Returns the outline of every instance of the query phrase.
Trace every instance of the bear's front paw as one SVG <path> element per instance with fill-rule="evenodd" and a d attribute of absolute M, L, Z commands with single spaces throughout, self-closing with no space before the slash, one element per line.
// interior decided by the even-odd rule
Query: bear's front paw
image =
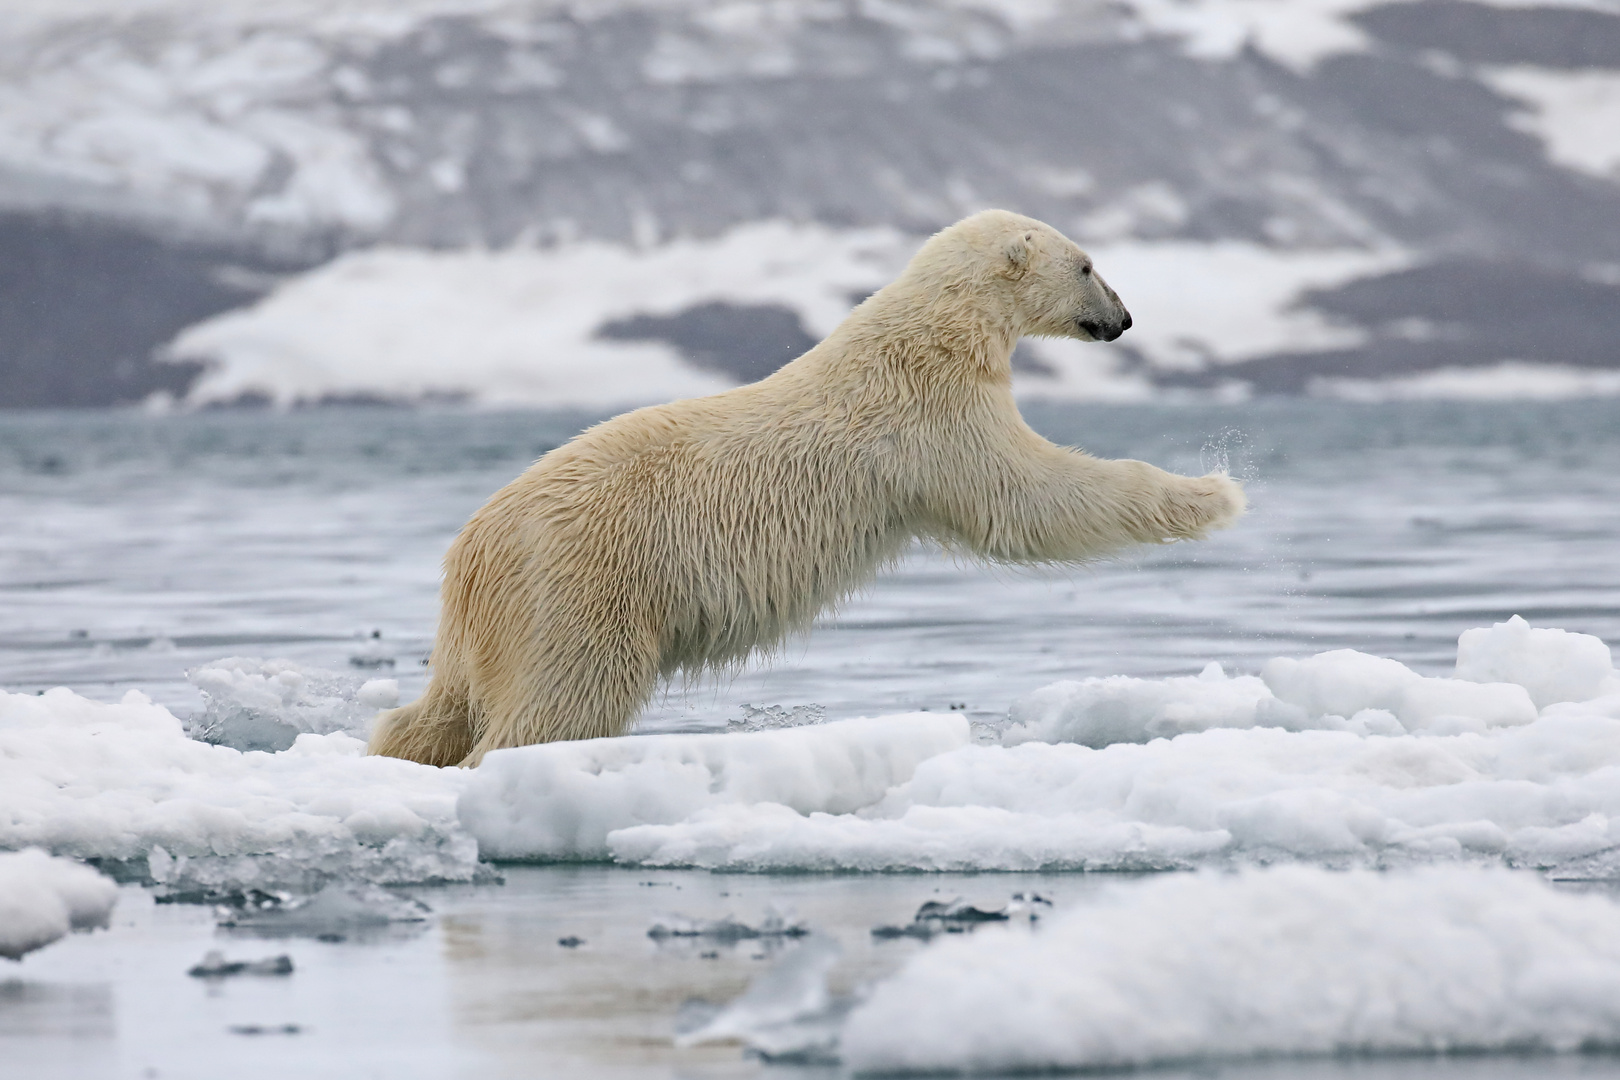
<path fill-rule="evenodd" d="M 1203 537 L 1208 531 L 1230 527 L 1243 513 L 1248 505 L 1242 486 L 1223 473 L 1218 472 L 1195 478 L 1187 478 L 1171 496 L 1171 528 L 1167 539 L 1195 539 Z"/>

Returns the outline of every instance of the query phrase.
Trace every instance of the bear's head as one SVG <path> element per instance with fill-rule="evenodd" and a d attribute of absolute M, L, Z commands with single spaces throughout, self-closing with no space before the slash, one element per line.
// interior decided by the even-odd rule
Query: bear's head
<path fill-rule="evenodd" d="M 1037 220 L 1003 210 L 987 210 L 970 216 L 934 236 L 915 261 L 930 270 L 958 280 L 964 274 L 972 278 L 972 290 L 994 306 L 996 315 L 1008 325 L 1014 336 L 1070 337 L 1085 341 L 1113 341 L 1132 325 L 1132 318 L 1112 288 L 1098 275 L 1089 256 L 1059 231 Z"/>

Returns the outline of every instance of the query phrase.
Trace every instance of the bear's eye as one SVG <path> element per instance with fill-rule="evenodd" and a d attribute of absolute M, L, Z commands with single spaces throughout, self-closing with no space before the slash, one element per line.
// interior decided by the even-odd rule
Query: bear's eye
<path fill-rule="evenodd" d="M 1089 264 L 1083 264 L 1080 269 L 1081 276 L 1090 276 L 1092 272 L 1092 266 Z"/>

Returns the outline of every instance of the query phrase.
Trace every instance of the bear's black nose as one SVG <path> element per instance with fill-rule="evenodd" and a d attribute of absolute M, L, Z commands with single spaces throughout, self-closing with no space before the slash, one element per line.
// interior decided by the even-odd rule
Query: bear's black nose
<path fill-rule="evenodd" d="M 1126 312 L 1120 328 L 1121 333 L 1131 328 L 1133 324 L 1132 318 L 1128 312 Z"/>

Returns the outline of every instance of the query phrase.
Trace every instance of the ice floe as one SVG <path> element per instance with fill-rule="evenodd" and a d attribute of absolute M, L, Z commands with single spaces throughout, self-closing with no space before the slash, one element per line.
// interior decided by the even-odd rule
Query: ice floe
<path fill-rule="evenodd" d="M 1257 675 L 1229 675 L 1214 664 L 1195 676 L 1150 680 L 1116 677 L 1052 684 L 1015 702 L 1001 730 L 972 732 L 961 714 L 923 713 L 722 733 L 634 736 L 498 750 L 471 772 L 363 756 L 363 743 L 341 730 L 319 735 L 303 728 L 356 722 L 367 683 L 320 691 L 321 674 L 237 661 L 212 665 L 221 698 L 260 712 L 235 734 L 282 725 L 298 733 L 285 751 L 245 751 L 188 738 L 174 715 L 133 692 L 117 705 L 90 701 L 65 690 L 0 696 L 0 848 L 43 847 L 198 900 L 251 892 L 309 894 L 336 880 L 385 884 L 475 880 L 483 860 L 592 861 L 747 870 L 1141 870 L 1299 860 L 1343 868 L 1464 860 L 1537 868 L 1562 877 L 1620 878 L 1620 680 L 1602 640 L 1511 621 L 1464 633 L 1453 678 L 1425 677 L 1393 660 L 1345 650 L 1267 662 Z"/>
<path fill-rule="evenodd" d="M 1502 869 L 1449 866 L 1385 873 L 1290 866 L 1228 874 L 1207 871 L 1121 884 L 1094 901 L 1042 921 L 1033 932 L 993 926 L 930 946 L 857 1005 L 842 1028 L 841 1057 L 857 1074 L 1021 1072 L 1142 1066 L 1177 1061 L 1288 1055 L 1592 1049 L 1620 1044 L 1620 907 L 1607 898 L 1558 891 L 1532 875 Z M 795 1042 L 779 1015 L 791 1012 L 784 994 L 775 1015 L 734 1006 L 726 1030 L 770 1053 Z M 828 1052 L 841 1041 L 812 1022 L 796 1042 Z M 814 1006 L 815 994 L 801 986 L 791 1000 Z"/>
<path fill-rule="evenodd" d="M 462 818 L 489 855 L 508 858 L 612 858 L 637 864 L 755 870 L 884 870 L 1171 869 L 1215 862 L 1302 860 L 1335 865 L 1391 865 L 1449 859 L 1508 862 L 1577 877 L 1620 874 L 1620 684 L 1601 640 L 1512 621 L 1464 635 L 1456 678 L 1425 678 L 1393 660 L 1342 650 L 1300 660 L 1278 658 L 1255 676 L 1229 677 L 1215 666 L 1194 677 L 1159 680 L 1113 678 L 1052 685 L 1014 704 L 1003 745 L 971 745 L 959 718 L 928 714 L 727 736 L 680 736 L 523 748 L 494 755 L 463 796 Z M 904 762 L 885 771 L 852 762 Z"/>
<path fill-rule="evenodd" d="M 59 688 L 40 695 L 0 694 L 0 848 L 39 846 L 58 854 L 98 860 L 123 875 L 154 882 L 171 892 L 208 894 L 245 888 L 312 890 L 333 879 L 351 878 L 382 883 L 470 880 L 479 873 L 476 844 L 456 823 L 454 803 L 467 774 L 392 759 L 363 757 L 363 743 L 347 734 L 300 734 L 289 749 L 278 753 L 244 752 L 187 738 L 177 717 L 133 690 L 117 703 L 100 703 Z"/>
<path fill-rule="evenodd" d="M 42 850 L 30 849 L 11 853 L 0 853 L 0 957 L 16 960 L 76 930 L 86 930 L 106 926 L 117 897 L 117 885 L 91 868 L 67 859 L 50 856 Z"/>
<path fill-rule="evenodd" d="M 965 717 L 914 714 L 731 734 L 660 735 L 598 739 L 501 750 L 487 755 L 460 799 L 459 813 L 486 858 L 549 860 L 599 860 L 611 856 L 610 836 L 643 825 L 673 825 L 701 817 L 706 809 L 729 807 L 750 811 L 767 806 L 797 817 L 804 814 L 848 815 L 883 798 L 885 793 L 908 780 L 920 761 L 969 744 L 969 726 Z"/>

